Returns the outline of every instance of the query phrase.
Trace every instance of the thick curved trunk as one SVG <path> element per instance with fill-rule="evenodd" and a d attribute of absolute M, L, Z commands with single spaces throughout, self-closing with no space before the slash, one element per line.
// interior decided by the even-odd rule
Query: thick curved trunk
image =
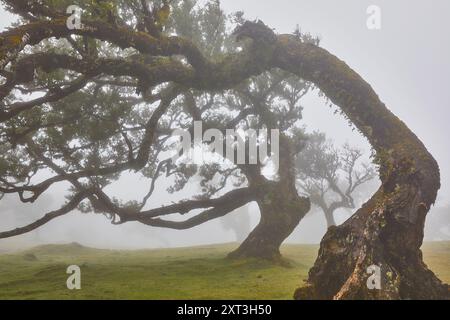
<path fill-rule="evenodd" d="M 259 168 L 254 166 L 243 168 L 249 181 L 250 188 L 257 190 L 259 195 L 256 201 L 259 207 L 261 216 L 259 224 L 255 228 L 244 241 L 237 250 L 229 254 L 229 258 L 240 258 L 253 257 L 274 260 L 278 260 L 281 258 L 280 247 L 283 242 L 294 230 L 298 225 L 300 221 L 310 209 L 310 203 L 309 199 L 299 196 L 295 184 L 295 175 L 293 157 L 295 150 L 289 138 L 281 134 L 279 142 L 280 152 L 279 170 L 278 171 L 279 181 L 269 181 L 262 176 Z"/>
<path fill-rule="evenodd" d="M 376 151 L 380 169 L 381 187 L 371 200 L 360 209 L 347 221 L 341 226 L 329 228 L 321 243 L 319 255 L 309 274 L 307 285 L 295 292 L 295 299 L 431 299 L 448 298 L 448 287 L 439 280 L 423 263 L 421 249 L 425 217 L 430 207 L 434 203 L 440 184 L 438 165 L 419 139 L 409 130 L 407 126 L 388 110 L 368 84 L 343 62 L 325 50 L 313 45 L 302 43 L 291 36 L 278 36 L 279 48 L 274 56 L 273 65 L 294 73 L 306 80 L 313 82 L 338 106 L 349 119 L 364 135 Z M 367 282 L 370 275 L 366 270 L 378 266 L 381 272 L 381 288 L 369 289 Z"/>
<path fill-rule="evenodd" d="M 252 257 L 273 260 L 275 261 L 281 259 L 280 246 L 284 241 L 294 230 L 298 225 L 300 221 L 310 209 L 310 204 L 308 199 L 298 196 L 297 191 L 278 182 L 267 182 L 266 188 L 266 193 L 261 199 L 257 200 L 261 215 L 260 222 L 239 247 L 239 248 L 229 254 L 229 258 L 245 258 Z"/>

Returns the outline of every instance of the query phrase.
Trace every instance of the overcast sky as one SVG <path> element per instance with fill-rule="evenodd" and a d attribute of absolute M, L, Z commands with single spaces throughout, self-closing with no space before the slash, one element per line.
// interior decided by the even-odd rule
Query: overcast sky
<path fill-rule="evenodd" d="M 259 18 L 280 33 L 291 33 L 298 23 L 302 30 L 322 37 L 321 45 L 344 61 L 370 83 L 383 102 L 415 132 L 440 163 L 442 174 L 442 186 L 440 197 L 450 200 L 450 162 L 449 133 L 450 111 L 450 0 L 419 1 L 395 0 L 376 1 L 354 0 L 279 0 L 275 1 L 241 0 L 223 0 L 223 7 L 228 11 L 243 10 L 249 19 Z M 352 133 L 345 129 L 346 123 L 337 116 L 333 115 L 320 101 L 311 101 L 305 104 L 306 110 L 305 119 L 308 126 L 318 126 L 340 140 L 353 139 Z M 369 30 L 366 25 L 367 16 L 366 11 L 370 5 L 377 5 L 381 8 L 382 20 L 381 30 Z"/>
<path fill-rule="evenodd" d="M 418 0 L 414 1 L 400 0 L 369 1 L 363 0 L 266 0 L 222 0 L 223 8 L 228 12 L 243 10 L 249 19 L 261 19 L 278 33 L 291 33 L 298 23 L 302 30 L 321 37 L 321 45 L 344 61 L 370 83 L 383 102 L 411 128 L 425 144 L 440 164 L 442 177 L 442 186 L 438 199 L 440 204 L 448 203 L 450 199 L 450 158 L 449 145 L 450 95 L 450 0 Z M 342 117 L 333 114 L 320 98 L 312 95 L 303 101 L 305 109 L 304 117 L 309 129 L 320 129 L 341 143 L 348 141 L 364 146 L 367 151 L 370 147 L 357 133 L 352 132 Z M 123 242 L 124 234 L 139 237 L 130 243 L 139 243 L 150 231 L 143 228 L 131 233 L 125 232 L 128 227 L 107 227 L 103 217 L 85 218 L 80 222 L 73 217 L 68 217 L 62 226 L 76 223 L 84 230 L 102 225 L 109 232 L 107 237 L 99 231 L 98 236 L 105 244 L 109 241 Z M 371 5 L 378 5 L 381 10 L 381 30 L 369 30 L 366 25 L 367 15 L 366 10 Z M 0 30 L 10 24 L 12 18 L 0 8 Z M 203 225 L 199 230 L 211 234 Z M 196 239 L 193 232 L 188 238 Z M 170 233 L 171 237 L 175 237 L 175 233 Z M 307 230 L 304 226 L 299 230 Z M 180 239 L 180 243 L 186 239 Z"/>

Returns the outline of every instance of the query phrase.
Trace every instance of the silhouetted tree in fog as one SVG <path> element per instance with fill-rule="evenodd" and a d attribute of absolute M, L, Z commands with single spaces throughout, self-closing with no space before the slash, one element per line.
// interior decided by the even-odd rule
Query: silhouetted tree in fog
<path fill-rule="evenodd" d="M 325 216 L 328 227 L 336 225 L 334 214 L 338 209 L 354 209 L 358 188 L 371 180 L 377 175 L 374 166 L 360 161 L 363 155 L 362 150 L 346 144 L 340 149 L 336 149 L 331 140 L 327 140 L 325 134 L 316 132 L 308 136 L 305 148 L 296 156 L 296 165 L 298 177 L 297 184 L 302 192 L 308 196 L 312 203 L 321 209 Z"/>

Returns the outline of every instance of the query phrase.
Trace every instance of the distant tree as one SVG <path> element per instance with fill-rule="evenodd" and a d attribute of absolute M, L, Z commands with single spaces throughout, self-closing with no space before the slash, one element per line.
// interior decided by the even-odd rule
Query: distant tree
<path fill-rule="evenodd" d="M 363 152 L 361 149 L 345 144 L 341 149 L 337 149 L 329 139 L 322 133 L 316 132 L 309 135 L 304 149 L 297 154 L 296 161 L 297 176 L 298 174 L 297 184 L 302 192 L 309 197 L 311 203 L 320 208 L 324 214 L 328 227 L 336 225 L 334 214 L 338 209 L 355 209 L 358 195 L 357 189 L 377 176 L 376 171 L 373 165 L 362 162 Z"/>

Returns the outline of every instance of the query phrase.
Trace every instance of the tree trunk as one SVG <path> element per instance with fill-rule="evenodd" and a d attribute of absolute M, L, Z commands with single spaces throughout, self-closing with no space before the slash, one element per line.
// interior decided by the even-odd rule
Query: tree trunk
<path fill-rule="evenodd" d="M 237 250 L 229 254 L 229 258 L 240 258 L 253 257 L 267 259 L 275 261 L 281 259 L 280 247 L 283 242 L 294 230 L 298 225 L 300 221 L 310 209 L 310 203 L 309 199 L 299 196 L 295 184 L 295 177 L 294 156 L 295 150 L 289 138 L 281 134 L 279 143 L 280 151 L 280 157 L 278 174 L 279 176 L 279 181 L 269 181 L 262 176 L 259 168 L 255 166 L 249 166 L 243 169 L 249 181 L 249 186 L 257 190 L 259 195 L 257 201 L 260 211 L 261 218 L 259 223 Z"/>
<path fill-rule="evenodd" d="M 425 217 L 430 207 L 434 202 L 440 185 L 439 167 L 422 143 L 406 125 L 390 112 L 367 83 L 343 62 L 323 49 L 316 46 L 298 41 L 294 36 L 279 36 L 279 47 L 273 58 L 273 65 L 294 73 L 306 80 L 313 82 L 332 102 L 338 106 L 348 118 L 365 136 L 377 152 L 376 160 L 380 165 L 380 177 L 383 185 L 374 196 L 345 223 L 337 227 L 329 228 L 321 243 L 318 258 L 310 271 L 306 286 L 296 291 L 295 298 L 300 299 L 440 299 L 449 297 L 448 287 L 439 280 L 424 264 L 420 248 L 422 244 Z M 381 272 L 381 288 L 370 289 L 366 282 L 371 281 L 368 272 L 375 266 L 379 267 Z"/>
<path fill-rule="evenodd" d="M 326 220 L 327 224 L 327 228 L 329 228 L 336 225 L 333 212 L 328 210 L 325 210 L 324 213 Z"/>
<path fill-rule="evenodd" d="M 229 258 L 245 258 L 252 257 L 266 259 L 276 261 L 281 258 L 280 247 L 283 242 L 294 230 L 298 225 L 300 221 L 309 210 L 310 206 L 309 199 L 298 196 L 297 190 L 288 188 L 279 182 L 268 182 L 266 186 L 266 193 L 261 199 L 257 200 L 261 215 L 260 222 L 239 247 L 239 248 L 229 254 Z"/>

